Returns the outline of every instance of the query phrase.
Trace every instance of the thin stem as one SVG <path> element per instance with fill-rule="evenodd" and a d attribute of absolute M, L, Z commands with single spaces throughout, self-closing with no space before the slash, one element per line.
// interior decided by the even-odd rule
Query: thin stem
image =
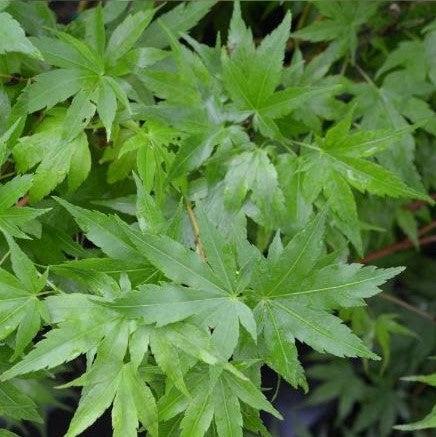
<path fill-rule="evenodd" d="M 370 253 L 360 260 L 358 261 L 363 264 L 368 264 L 368 263 L 385 257 L 401 251 L 404 251 L 413 247 L 414 243 L 408 239 L 406 239 L 399 242 L 394 243 L 384 247 L 381 249 Z M 419 246 L 422 246 L 434 243 L 436 243 L 436 235 L 432 235 L 421 238 L 418 240 Z"/>
<path fill-rule="evenodd" d="M 275 390 L 273 395 L 271 399 L 271 403 L 273 403 L 276 399 L 278 395 L 281 384 L 281 376 L 277 374 L 277 381 Z"/>
<path fill-rule="evenodd" d="M 431 231 L 431 230 L 436 229 L 436 220 L 435 220 L 430 223 L 429 224 L 422 227 L 418 230 L 418 235 L 421 236 L 425 235 L 426 234 Z"/>
<path fill-rule="evenodd" d="M 14 172 L 10 172 L 2 175 L 0 176 L 0 180 L 2 180 L 15 175 L 15 170 Z"/>
<path fill-rule="evenodd" d="M 190 201 L 186 201 L 186 206 L 188 215 L 193 229 L 195 240 L 196 250 L 200 257 L 205 260 L 206 258 L 202 242 L 200 236 L 200 230 L 197 219 L 191 205 Z"/>
<path fill-rule="evenodd" d="M 342 64 L 340 71 L 340 75 L 344 75 L 349 63 L 349 56 L 346 56 Z"/>
<path fill-rule="evenodd" d="M 360 74 L 365 80 L 366 82 L 370 84 L 378 90 L 378 88 L 374 81 L 373 81 L 369 76 L 358 64 L 354 64 L 355 67 Z"/>
<path fill-rule="evenodd" d="M 2 265 L 8 257 L 10 254 L 10 250 L 8 250 L 5 254 L 0 260 L 0 265 Z"/>
<path fill-rule="evenodd" d="M 48 279 L 47 280 L 47 285 L 52 288 L 52 290 L 58 293 L 63 294 L 64 294 L 64 292 L 58 288 L 55 284 Z"/>
<path fill-rule="evenodd" d="M 77 12 L 82 12 L 87 8 L 88 4 L 88 0 L 80 0 L 77 8 Z"/>
<path fill-rule="evenodd" d="M 296 29 L 297 31 L 303 27 L 307 19 L 311 7 L 311 3 L 309 3 L 307 2 L 304 7 L 297 24 L 296 27 Z M 299 46 L 299 38 L 295 39 L 295 47 L 298 48 Z"/>
<path fill-rule="evenodd" d="M 428 201 L 418 200 L 413 202 L 412 202 L 404 206 L 404 208 L 409 210 L 411 211 L 415 211 L 420 209 L 423 207 L 428 205 L 429 204 Z M 436 200 L 436 193 L 431 193 L 430 196 L 432 199 Z"/>
<path fill-rule="evenodd" d="M 432 323 L 436 325 L 436 320 L 435 316 L 424 311 L 390 294 L 383 293 L 379 293 L 381 294 L 376 295 L 383 299 L 393 303 L 405 309 L 418 315 L 423 318 L 430 320 Z"/>
<path fill-rule="evenodd" d="M 2 78 L 10 80 L 16 80 L 22 82 L 27 81 L 28 79 L 32 80 L 32 78 L 27 78 L 11 75 L 5 74 L 1 74 L 0 72 L 0 78 Z"/>
<path fill-rule="evenodd" d="M 291 142 L 297 145 L 308 148 L 313 150 L 320 151 L 320 148 L 311 144 L 295 140 L 288 140 Z"/>

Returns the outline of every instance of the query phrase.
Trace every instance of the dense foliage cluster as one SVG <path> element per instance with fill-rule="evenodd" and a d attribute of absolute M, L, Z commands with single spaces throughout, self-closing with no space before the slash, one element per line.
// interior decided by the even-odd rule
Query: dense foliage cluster
<path fill-rule="evenodd" d="M 436 62 L 436 24 L 431 4 L 354 1 L 284 2 L 256 7 L 280 20 L 268 35 L 254 35 L 242 17 L 255 6 L 234 2 L 229 25 L 218 12 L 207 15 L 214 0 L 155 6 L 152 1 L 108 2 L 84 9 L 67 25 L 59 24 L 45 1 L 0 1 L 0 228 L 2 235 L 0 245 L 0 413 L 4 437 L 44 427 L 47 411 L 82 390 L 66 436 L 78 436 L 110 408 L 114 436 L 216 436 L 269 435 L 259 413 L 263 411 L 280 418 L 270 387 L 262 387 L 261 370 L 269 367 L 294 390 L 309 391 L 307 404 L 337 400 L 337 421 L 327 426 L 346 435 L 388 435 L 396 429 L 415 430 L 436 427 L 436 411 L 430 392 L 422 383 L 436 385 L 431 356 L 435 351 L 434 291 L 430 272 L 436 265 L 430 258 L 397 254 L 381 267 L 367 264 L 388 254 L 433 242 L 432 193 L 436 188 L 435 118 Z M 221 30 L 212 46 L 202 42 L 200 19 Z M 396 276 L 402 285 L 392 290 L 393 282 L 379 287 Z M 401 264 L 419 265 L 407 274 Z M 394 295 L 407 290 L 405 302 Z M 400 382 L 405 376 L 417 384 Z"/>

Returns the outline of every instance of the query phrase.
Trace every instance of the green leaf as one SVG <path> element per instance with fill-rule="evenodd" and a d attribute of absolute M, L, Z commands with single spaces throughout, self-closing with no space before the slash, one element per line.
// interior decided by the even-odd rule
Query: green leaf
<path fill-rule="evenodd" d="M 208 429 L 212 421 L 214 410 L 211 394 L 206 390 L 205 392 L 201 393 L 190 402 L 190 404 L 186 410 L 180 425 L 182 431 L 180 432 L 181 437 L 202 437 Z"/>
<path fill-rule="evenodd" d="M 268 309 L 274 312 L 279 328 L 290 335 L 307 344 L 319 352 L 328 352 L 337 356 L 360 357 L 375 359 L 379 359 L 379 357 L 367 349 L 363 342 L 346 327 L 339 318 L 319 309 L 315 309 L 295 301 L 276 299 L 262 305 L 269 305 Z"/>
<path fill-rule="evenodd" d="M 139 225 L 142 231 L 148 231 L 153 233 L 157 233 L 165 228 L 165 219 L 161 211 L 154 198 L 146 192 L 143 181 L 140 180 L 138 176 L 134 173 L 134 177 L 137 189 L 136 213 L 137 215 Z"/>
<path fill-rule="evenodd" d="M 270 306 L 266 305 L 255 310 L 255 315 L 259 325 L 259 329 L 262 334 L 264 353 L 266 363 L 294 387 L 301 386 L 306 392 L 308 388 L 303 368 L 298 360 L 298 352 L 295 344 L 292 340 L 291 335 L 282 329 L 282 325 L 278 319 L 276 313 Z"/>
<path fill-rule="evenodd" d="M 125 436 L 131 436 L 135 437 L 137 435 L 138 419 L 145 427 L 152 436 L 158 436 L 158 418 L 156 402 L 151 391 L 140 378 L 134 367 L 130 364 L 124 364 L 121 379 L 114 401 L 112 413 L 112 419 L 114 430 L 114 436 L 124 437 Z"/>
<path fill-rule="evenodd" d="M 368 298 L 380 292 L 379 286 L 403 271 L 404 267 L 381 269 L 371 266 L 363 266 L 360 264 L 331 264 L 313 272 L 295 286 L 294 290 L 288 290 L 288 293 L 280 293 L 275 297 L 293 297 L 305 299 L 310 304 L 327 308 L 348 307 L 364 305 L 363 298 Z"/>
<path fill-rule="evenodd" d="M 214 418 L 217 430 L 219 436 L 242 437 L 242 426 L 243 422 L 238 398 L 227 384 L 220 379 L 217 383 L 214 392 L 213 403 L 214 401 Z"/>
<path fill-rule="evenodd" d="M 259 291 L 263 296 L 280 295 L 293 284 L 296 284 L 312 269 L 321 253 L 322 247 L 322 237 L 324 233 L 325 212 L 321 212 L 299 233 L 292 239 L 284 249 L 279 259 L 271 261 L 270 265 L 265 265 L 265 270 L 264 274 L 255 279 L 255 289 Z"/>
<path fill-rule="evenodd" d="M 59 109 L 47 116 L 33 135 L 22 137 L 13 150 L 13 155 L 20 172 L 24 172 L 39 164 L 36 170 L 29 196 L 32 201 L 37 201 L 49 193 L 68 176 L 69 187 L 72 191 L 80 184 L 87 175 L 90 167 L 87 137 L 83 131 L 78 135 L 77 127 L 72 126 L 73 122 L 68 115 L 74 115 Z M 64 138 L 63 133 L 65 128 L 63 123 L 67 123 L 76 132 L 73 138 Z M 81 163 L 77 162 L 80 157 Z"/>
<path fill-rule="evenodd" d="M 227 371 L 223 376 L 228 385 L 232 388 L 232 390 L 241 401 L 258 410 L 263 410 L 271 414 L 277 418 L 281 419 L 282 417 L 278 411 L 271 405 L 261 391 L 248 379 L 242 379 Z"/>
<path fill-rule="evenodd" d="M 105 53 L 105 58 L 109 63 L 113 63 L 129 51 L 134 45 L 140 37 L 144 30 L 150 22 L 153 16 L 155 11 L 151 9 L 145 11 L 141 11 L 133 15 L 129 15 L 112 33 L 107 45 Z"/>
<path fill-rule="evenodd" d="M 386 195 L 393 197 L 403 197 L 416 198 L 425 200 L 429 199 L 427 195 L 409 187 L 396 176 L 392 173 L 379 165 L 363 159 L 341 157 L 339 160 L 335 155 L 334 167 L 347 178 L 350 184 L 362 191 L 367 191 L 381 196 Z"/>
<path fill-rule="evenodd" d="M 37 293 L 45 286 L 46 278 L 44 275 L 40 275 L 33 263 L 14 241 L 14 239 L 7 235 L 6 236 L 11 253 L 12 268 L 15 274 L 24 286 L 26 291 L 33 294 Z"/>
<path fill-rule="evenodd" d="M 424 375 L 418 375 L 403 377 L 402 380 L 407 381 L 415 381 L 424 383 L 432 386 L 436 386 L 436 373 L 432 373 L 434 374 Z"/>
<path fill-rule="evenodd" d="M 86 18 L 86 39 L 90 45 L 94 48 L 99 56 L 102 57 L 103 55 L 106 43 L 106 39 L 104 17 L 103 9 L 100 3 L 90 11 L 91 12 Z"/>
<path fill-rule="evenodd" d="M 266 152 L 262 150 L 257 150 L 252 152 L 244 152 L 233 159 L 229 166 L 224 180 L 225 188 L 224 192 L 226 204 L 231 208 L 239 208 L 246 198 L 248 192 L 251 191 L 251 197 L 253 201 L 258 207 L 262 215 L 268 217 L 270 222 L 273 222 L 268 226 L 273 226 L 279 219 L 283 200 L 281 191 L 278 185 L 277 173 Z"/>
<path fill-rule="evenodd" d="M 63 101 L 75 94 L 85 87 L 96 77 L 94 73 L 78 69 L 70 69 L 62 68 L 42 73 L 37 76 L 35 82 L 31 84 L 27 90 L 28 102 L 28 112 L 34 112 L 47 107 L 49 109 L 58 103 Z"/>
<path fill-rule="evenodd" d="M 35 37 L 30 39 L 42 53 L 46 62 L 53 66 L 63 69 L 85 70 L 92 71 L 94 65 L 90 64 L 89 60 L 85 58 L 70 44 L 57 38 L 53 38 L 45 36 Z"/>
<path fill-rule="evenodd" d="M 83 353 L 87 352 L 97 345 L 105 333 L 100 325 L 89 326 L 90 321 L 85 322 L 76 320 L 64 324 L 48 333 L 45 338 L 37 343 L 32 351 L 19 362 L 2 374 L 0 378 L 3 381 L 8 380 L 16 376 L 43 369 L 47 369 L 55 367 L 65 362 L 70 361 Z"/>
<path fill-rule="evenodd" d="M 110 405 L 114 399 L 123 380 L 123 359 L 127 348 L 128 338 L 128 328 L 126 323 L 118 322 L 108 333 L 108 335 L 98 348 L 97 353 L 97 357 L 92 366 L 86 373 L 72 383 L 84 385 L 83 394 L 66 435 L 70 437 L 78 435 L 91 425 Z M 114 429 L 117 433 L 119 424 L 114 416 Z"/>
<path fill-rule="evenodd" d="M 22 197 L 27 193 L 32 184 L 32 175 L 25 175 L 23 176 L 19 176 L 14 178 L 10 181 L 5 184 L 0 186 L 0 209 L 5 210 L 11 207 Z"/>
<path fill-rule="evenodd" d="M 212 337 L 212 343 L 224 357 L 229 357 L 237 345 L 239 334 L 239 324 L 240 322 L 255 340 L 256 336 L 256 325 L 250 309 L 243 303 L 236 298 L 226 295 L 214 293 L 206 289 L 199 290 L 167 284 L 163 284 L 159 286 L 153 285 L 142 286 L 139 291 L 133 291 L 107 305 L 112 309 L 116 310 L 125 316 L 142 318 L 148 323 L 156 323 L 160 326 L 182 320 L 194 315 L 198 316 L 199 322 L 207 326 L 212 326 L 214 330 Z"/>
<path fill-rule="evenodd" d="M 165 373 L 179 390 L 185 395 L 189 395 L 189 392 L 184 380 L 184 371 L 180 355 L 177 349 L 174 350 L 173 344 L 159 331 L 154 331 L 150 337 L 150 347 L 154 355 L 157 364 Z"/>
<path fill-rule="evenodd" d="M 142 257 L 131 243 L 127 235 L 128 227 L 124 225 L 113 216 L 109 216 L 100 212 L 87 210 L 71 204 L 60 198 L 55 199 L 69 211 L 86 234 L 89 239 L 99 247 L 110 257 L 122 260 L 138 260 L 138 256 Z"/>
<path fill-rule="evenodd" d="M 217 277 L 204 261 L 201 261 L 198 255 L 194 252 L 186 248 L 179 243 L 163 235 L 159 236 L 144 232 L 141 234 L 130 229 L 127 234 L 133 244 L 148 260 L 165 274 L 170 279 L 181 284 L 187 284 L 195 288 L 199 288 L 214 294 L 223 295 L 227 295 L 227 290 L 223 289 Z"/>
<path fill-rule="evenodd" d="M 316 2 L 316 6 L 324 17 L 324 19 L 316 21 L 301 29 L 293 33 L 293 37 L 302 39 L 314 42 L 335 40 L 341 48 L 342 53 L 349 51 L 354 63 L 355 52 L 357 48 L 358 40 L 357 35 L 361 26 L 373 16 L 377 10 L 379 4 L 376 2 L 369 4 L 364 1 L 358 0 L 356 1 L 351 1 L 346 4 L 336 1 L 329 2 L 329 4 L 322 4 L 322 2 Z"/>
<path fill-rule="evenodd" d="M 429 414 L 422 419 L 416 422 L 410 424 L 402 425 L 398 425 L 394 426 L 394 430 L 395 429 L 403 431 L 411 431 L 425 429 L 436 428 L 436 405 Z"/>
<path fill-rule="evenodd" d="M 5 12 L 0 12 L 0 54 L 11 52 L 16 52 L 25 54 L 33 57 L 42 61 L 42 56 L 40 52 L 30 41 L 25 35 L 24 31 L 18 22 L 9 14 Z"/>
<path fill-rule="evenodd" d="M 158 48 L 165 48 L 168 44 L 168 40 L 161 30 L 159 23 L 161 23 L 173 33 L 177 32 L 181 33 L 186 32 L 197 24 L 209 11 L 216 2 L 216 0 L 207 0 L 200 2 L 186 2 L 178 5 L 159 17 L 159 20 L 153 22 L 144 32 L 140 40 L 141 45 L 145 45 Z"/>
<path fill-rule="evenodd" d="M 99 87 L 97 103 L 97 111 L 106 130 L 108 142 L 111 138 L 112 125 L 115 117 L 117 105 L 116 104 L 116 96 L 112 88 L 103 77 L 100 83 Z"/>
<path fill-rule="evenodd" d="M 25 394 L 12 382 L 5 382 L 0 384 L 0 415 L 16 420 L 30 420 L 42 423 L 42 418 L 38 412 L 36 404 L 30 397 Z"/>
<path fill-rule="evenodd" d="M 237 47 L 231 57 L 223 56 L 223 79 L 225 87 L 234 101 L 240 105 L 242 109 L 259 109 L 263 106 L 279 84 L 283 61 L 285 44 L 289 36 L 289 31 L 291 20 L 291 14 L 288 13 L 281 24 L 269 35 L 263 39 L 259 47 L 255 51 L 253 45 L 249 43 L 245 35 L 245 43 Z"/>
<path fill-rule="evenodd" d="M 325 186 L 323 190 L 328 200 L 328 204 L 334 215 L 335 220 L 338 222 L 338 226 L 341 230 L 349 239 L 352 243 L 360 256 L 363 256 L 363 248 L 359 221 L 356 204 L 352 191 L 348 184 L 342 176 L 338 174 L 332 173 L 329 181 Z"/>
<path fill-rule="evenodd" d="M 206 251 L 207 260 L 216 274 L 222 281 L 223 287 L 230 292 L 234 291 L 237 279 L 236 274 L 237 268 L 236 263 L 234 246 L 226 240 L 224 236 L 220 232 L 210 221 L 203 206 L 197 206 L 195 211 L 197 215 L 200 227 L 201 239 L 202 242 Z"/>

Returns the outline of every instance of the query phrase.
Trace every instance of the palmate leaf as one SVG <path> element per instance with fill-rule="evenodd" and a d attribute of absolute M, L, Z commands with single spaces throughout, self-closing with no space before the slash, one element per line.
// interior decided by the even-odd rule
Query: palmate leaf
<path fill-rule="evenodd" d="M 317 153 L 309 157 L 309 162 L 311 158 L 322 159 L 323 164 L 340 174 L 353 186 L 362 191 L 366 191 L 378 195 L 387 195 L 393 197 L 414 197 L 429 200 L 426 194 L 409 187 L 395 175 L 374 162 L 364 159 L 386 150 L 405 135 L 410 133 L 411 127 L 397 130 L 381 130 L 350 132 L 353 110 L 351 110 L 344 119 L 328 130 L 324 139 L 319 140 L 319 149 L 321 156 Z M 323 175 L 325 180 L 332 173 L 328 172 Z M 317 184 L 321 183 L 320 179 Z"/>
<path fill-rule="evenodd" d="M 0 376 L 2 380 L 8 380 L 16 376 L 46 368 L 53 368 L 65 362 L 72 360 L 81 354 L 90 350 L 96 346 L 104 335 L 104 331 L 102 331 L 102 326 L 95 326 L 90 327 L 89 323 L 73 321 L 75 322 L 65 323 L 58 328 L 51 331 L 47 334 L 45 339 L 36 344 L 35 348 L 21 361 Z"/>
<path fill-rule="evenodd" d="M 155 401 L 150 389 L 140 378 L 136 368 L 130 363 L 123 363 L 123 359 L 126 353 L 129 337 L 128 323 L 120 321 L 111 328 L 103 342 L 98 346 L 97 357 L 87 372 L 67 385 L 80 385 L 84 386 L 81 399 L 66 435 L 72 437 L 78 435 L 87 428 L 113 403 L 112 416 L 112 422 L 114 430 L 114 435 L 119 436 L 125 435 L 130 436 L 136 436 L 139 420 L 152 435 L 157 435 L 157 411 Z"/>
<path fill-rule="evenodd" d="M 302 196 L 309 202 L 314 201 L 320 192 L 324 194 L 336 225 L 352 243 L 359 254 L 363 254 L 362 242 L 355 198 L 351 188 L 377 195 L 398 198 L 416 198 L 431 201 L 425 193 L 408 186 L 393 173 L 368 158 L 388 149 L 404 136 L 410 133 L 411 127 L 398 130 L 381 130 L 350 132 L 353 111 L 351 110 L 344 119 L 328 130 L 324 138 L 318 140 L 318 145 L 302 144 L 307 153 L 299 158 L 302 162 L 301 167 L 303 171 L 302 180 Z"/>
<path fill-rule="evenodd" d="M 279 416 L 267 399 L 276 395 L 261 385 L 265 365 L 296 389 L 308 390 L 307 361 L 321 352 L 327 365 L 310 368 L 308 376 L 319 380 L 311 403 L 338 401 L 337 421 L 327 426 L 345 434 L 389 434 L 398 415 L 401 429 L 423 428 L 434 422 L 434 412 L 412 425 L 398 377 L 420 367 L 423 353 L 431 349 L 431 331 L 412 317 L 410 331 L 395 321 L 396 314 L 384 313 L 386 299 L 378 299 L 369 311 L 364 305 L 403 268 L 378 268 L 349 262 L 393 242 L 398 225 L 417 246 L 421 236 L 418 221 L 431 222 L 425 189 L 432 191 L 432 136 L 436 133 L 433 113 L 435 22 L 419 33 L 419 27 L 428 20 L 428 5 L 392 5 L 387 13 L 375 18 L 378 5 L 361 0 L 318 2 L 293 8 L 297 16 L 295 43 L 289 41 L 291 18 L 287 5 L 268 5 L 262 16 L 235 3 L 229 30 L 224 25 L 225 9 L 215 8 L 218 15 L 199 24 L 200 43 L 184 34 L 208 12 L 216 1 L 189 2 L 160 9 L 151 2 L 105 2 L 77 10 L 77 18 L 67 25 L 58 24 L 48 6 L 39 2 L 0 0 L 0 114 L 0 234 L 0 382 L 0 414 L 11 429 L 20 429 L 19 420 L 41 420 L 38 411 L 46 412 L 57 402 L 50 389 L 84 361 L 84 373 L 59 388 L 80 387 L 82 393 L 66 436 L 81 435 L 109 409 L 115 437 L 143 435 L 218 437 L 269 434 L 260 411 Z M 53 203 L 47 196 L 55 190 L 59 197 L 51 215 L 35 220 L 43 211 L 21 205 Z M 422 338 L 411 361 L 397 358 L 411 346 L 415 330 Z M 420 289 L 413 301 L 422 306 L 428 293 L 425 276 L 413 284 Z M 411 41 L 390 41 L 391 24 L 406 31 Z M 278 27 L 260 40 L 262 22 L 279 18 Z M 241 18 L 246 13 L 261 19 L 253 33 Z M 214 48 L 205 44 L 211 35 L 202 28 L 212 22 L 212 33 L 219 31 Z M 91 204 L 114 210 L 124 218 L 84 208 Z M 410 344 L 400 337 L 390 346 L 392 333 L 408 335 Z M 379 349 L 383 362 L 377 362 L 372 347 Z M 435 383 L 432 374 L 416 380 Z M 375 203 L 374 196 L 394 198 Z M 321 42 L 312 47 L 301 39 Z M 359 67 L 353 61 L 358 47 Z M 220 34 L 228 36 L 223 48 Z"/>
<path fill-rule="evenodd" d="M 307 372 L 310 377 L 319 381 L 320 385 L 310 394 L 308 401 L 309 405 L 314 405 L 329 401 L 337 397 L 339 402 L 338 409 L 338 423 L 348 415 L 356 403 L 363 400 L 365 393 L 365 386 L 361 379 L 356 373 L 350 364 L 342 361 L 333 361 L 332 363 L 326 364 L 318 364 L 309 368 Z"/>
<path fill-rule="evenodd" d="M 12 152 L 20 172 L 25 172 L 37 166 L 29 192 L 29 196 L 32 201 L 37 201 L 49 193 L 66 178 L 70 190 L 74 191 L 86 178 L 90 170 L 91 159 L 86 136 L 83 132 L 70 138 L 63 137 L 64 122 L 73 128 L 72 124 L 65 110 L 59 108 L 52 111 L 41 123 L 33 135 L 22 137 Z M 85 118 L 90 116 L 89 111 L 87 115 L 82 114 Z"/>
<path fill-rule="evenodd" d="M 180 423 L 181 435 L 186 436 L 203 436 L 211 425 L 212 420 L 215 420 L 216 429 L 219 436 L 243 436 L 242 426 L 243 426 L 241 407 L 244 403 L 256 409 L 261 409 L 280 418 L 279 413 L 272 407 L 258 388 L 240 372 L 235 372 L 232 367 L 218 368 L 208 375 L 205 367 L 197 366 L 187 376 L 187 382 L 192 384 L 193 390 L 191 397 L 187 398 L 174 387 L 169 389 L 158 403 L 160 417 L 166 422 L 184 410 L 184 416 Z"/>
<path fill-rule="evenodd" d="M 161 30 L 159 23 L 163 23 L 164 27 L 175 33 L 176 32 L 182 33 L 186 32 L 196 25 L 208 12 L 216 2 L 216 0 L 208 0 L 198 3 L 186 2 L 178 5 L 159 17 L 159 21 L 155 21 L 145 30 L 140 39 L 141 45 L 146 45 L 151 47 L 164 48 L 168 45 L 168 40 Z"/>
<path fill-rule="evenodd" d="M 281 79 L 286 40 L 288 41 L 292 15 L 288 12 L 282 22 L 273 32 L 263 39 L 260 45 L 255 48 L 251 31 L 246 28 L 241 16 L 239 3 L 235 2 L 229 33 L 228 46 L 230 54 L 222 53 L 223 78 L 224 88 L 240 110 L 253 112 L 254 116 L 254 124 L 264 136 L 280 140 L 284 139 L 274 120 L 287 115 L 310 98 L 324 93 L 333 91 L 331 87 L 292 87 L 276 91 Z"/>
<path fill-rule="evenodd" d="M 12 360 L 21 355 L 24 350 L 38 332 L 41 326 L 41 319 L 44 313 L 44 304 L 38 298 L 38 294 L 46 284 L 47 274 L 40 275 L 31 261 L 15 242 L 12 237 L 6 234 L 7 239 L 11 254 L 12 268 L 15 274 L 15 277 L 3 270 L 0 270 L 1 298 L 0 301 L 0 338 L 5 338 L 17 329 L 14 352 L 11 358 Z"/>
<path fill-rule="evenodd" d="M 32 185 L 33 179 L 31 175 L 25 175 L 23 176 L 17 176 L 8 182 L 0 186 L 0 230 L 4 233 L 17 238 L 28 238 L 25 232 L 23 232 L 22 227 L 32 220 L 45 213 L 48 210 L 25 207 L 17 207 L 16 204 L 20 198 L 21 198 L 28 192 Z"/>
<path fill-rule="evenodd" d="M 423 94 L 430 93 L 431 86 L 423 81 L 418 81 L 409 71 L 401 70 L 389 74 L 385 77 L 382 84 L 378 87 L 372 84 L 363 83 L 350 85 L 350 91 L 356 96 L 355 100 L 362 115 L 362 121 L 361 126 L 365 129 L 389 129 L 401 131 L 410 128 L 408 120 L 417 123 L 426 119 L 430 120 L 422 127 L 434 133 L 434 123 L 430 121 L 436 116 L 434 112 L 423 99 Z M 415 141 L 411 132 L 406 133 L 396 141 L 396 146 L 389 148 L 376 155 L 378 162 L 405 181 L 414 188 L 422 190 L 422 183 L 414 162 Z"/>
<path fill-rule="evenodd" d="M 349 51 L 354 62 L 355 53 L 358 41 L 357 35 L 361 26 L 377 11 L 378 6 L 377 2 L 368 3 L 361 0 L 354 0 L 346 3 L 336 1 L 332 1 L 327 3 L 320 1 L 314 2 L 325 19 L 316 21 L 310 24 L 306 27 L 293 33 L 294 37 L 314 42 L 321 41 L 330 41 L 334 40 L 341 48 L 342 53 Z"/>
<path fill-rule="evenodd" d="M 45 299 L 51 321 L 58 326 L 47 333 L 44 339 L 40 340 L 24 358 L 2 374 L 1 379 L 8 380 L 18 375 L 36 371 L 47 368 L 53 368 L 65 362 L 70 361 L 81 354 L 87 352 L 96 346 L 111 328 L 117 319 L 117 314 L 91 302 L 88 296 L 76 293 L 69 295 L 52 297 Z"/>
<path fill-rule="evenodd" d="M 121 299 L 117 299 L 110 307 L 119 311 L 123 314 L 135 317 L 144 317 L 149 323 L 155 322 L 161 325 L 183 319 L 196 314 L 202 323 L 214 327 L 213 340 L 220 352 L 227 357 L 231 355 L 237 343 L 239 335 L 239 322 L 243 325 L 254 338 L 256 337 L 255 323 L 250 309 L 232 293 L 231 289 L 224 288 L 221 282 L 213 270 L 194 253 L 168 237 L 158 236 L 146 233 L 141 234 L 130 231 L 129 235 L 136 247 L 157 267 L 169 278 L 180 284 L 188 284 L 190 288 L 168 285 L 149 287 L 144 288 L 138 292 L 134 291 Z"/>
<path fill-rule="evenodd" d="M 130 317 L 142 317 L 149 323 L 155 322 L 159 325 L 163 325 L 181 320 L 195 314 L 202 318 L 204 323 L 214 326 L 214 340 L 225 356 L 230 356 L 237 344 L 239 333 L 239 322 L 243 325 L 254 338 L 256 337 L 255 323 L 250 309 L 236 297 L 235 285 L 228 289 L 216 272 L 203 261 L 195 253 L 168 237 L 145 232 L 141 233 L 133 230 L 121 222 L 100 213 L 88 211 L 59 200 L 73 215 L 87 235 L 89 239 L 116 258 L 130 260 L 144 257 L 159 269 L 170 279 L 179 284 L 188 285 L 193 288 L 165 284 L 161 286 L 144 286 L 138 291 L 132 291 L 114 302 L 111 307 Z M 235 278 L 236 271 L 230 248 L 228 255 L 217 252 L 217 244 L 223 244 L 223 238 L 212 226 L 203 214 L 201 222 L 209 228 L 209 238 L 204 239 L 207 252 L 211 254 L 212 266 L 218 266 L 222 270 L 223 266 L 229 270 L 227 276 Z"/>
<path fill-rule="evenodd" d="M 277 371 L 293 385 L 307 387 L 301 367 L 297 359 L 297 352 L 294 343 L 295 338 L 306 343 L 319 352 L 327 352 L 340 356 L 359 356 L 376 359 L 377 355 L 369 351 L 362 341 L 345 326 L 339 318 L 329 313 L 334 308 L 363 305 L 362 298 L 369 297 L 380 292 L 379 285 L 401 272 L 403 268 L 378 270 L 373 267 L 363 267 L 359 265 L 348 265 L 334 264 L 318 269 L 316 263 L 322 253 L 323 224 L 325 219 L 324 211 L 313 220 L 280 251 L 260 265 L 252 281 L 258 303 L 254 311 L 257 323 L 260 328 L 267 363 Z"/>
<path fill-rule="evenodd" d="M 98 47 L 78 39 L 64 32 L 55 32 L 57 39 L 48 37 L 34 38 L 33 41 L 42 52 L 48 63 L 59 68 L 39 74 L 33 84 L 26 90 L 28 103 L 28 112 L 33 112 L 46 107 L 49 109 L 56 104 L 86 91 L 86 102 L 89 106 L 91 101 L 95 104 L 102 123 L 106 130 L 107 138 L 111 138 L 112 127 L 118 106 L 118 102 L 129 110 L 129 104 L 127 96 L 120 83 L 119 76 L 127 75 L 131 70 L 130 65 L 125 58 L 132 52 L 133 47 L 152 18 L 154 13 L 152 8 L 126 17 L 112 33 L 106 45 L 106 39 L 104 31 L 104 24 L 96 18 L 93 24 L 99 29 L 94 29 L 94 37 L 99 39 Z M 71 106 L 68 113 L 74 110 Z M 84 106 L 83 102 L 80 107 Z"/>

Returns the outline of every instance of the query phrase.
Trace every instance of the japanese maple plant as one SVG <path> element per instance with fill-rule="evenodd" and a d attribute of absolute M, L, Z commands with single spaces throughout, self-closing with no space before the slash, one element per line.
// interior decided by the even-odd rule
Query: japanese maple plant
<path fill-rule="evenodd" d="M 345 435 L 387 435 L 397 431 L 436 427 L 436 409 L 424 384 L 418 408 L 411 394 L 414 384 L 401 382 L 401 378 L 436 385 L 430 356 L 436 352 L 431 294 L 401 299 L 395 295 L 408 258 L 384 257 L 434 242 L 431 191 L 436 185 L 434 92 L 436 88 L 436 23 L 429 14 L 392 43 L 384 31 L 390 16 L 380 17 L 390 3 L 361 1 L 272 4 L 281 20 L 275 29 L 257 39 L 243 20 L 245 4 L 234 3 L 230 23 L 219 32 L 214 45 L 206 45 L 192 28 L 215 6 L 212 0 L 160 7 L 150 2 L 107 2 L 86 7 L 67 25 L 59 24 L 45 2 L 4 1 L 0 2 L 0 228 L 2 235 L 0 245 L 0 412 L 3 437 L 45 428 L 49 410 L 76 395 L 79 399 L 65 436 L 79 436 L 110 408 L 114 436 L 215 436 L 270 435 L 263 419 L 282 416 L 271 387 L 263 385 L 261 376 L 267 367 L 283 381 L 282 390 L 300 390 L 312 404 L 337 399 L 336 423 L 329 426 Z M 387 258 L 383 268 L 372 263 Z"/>

